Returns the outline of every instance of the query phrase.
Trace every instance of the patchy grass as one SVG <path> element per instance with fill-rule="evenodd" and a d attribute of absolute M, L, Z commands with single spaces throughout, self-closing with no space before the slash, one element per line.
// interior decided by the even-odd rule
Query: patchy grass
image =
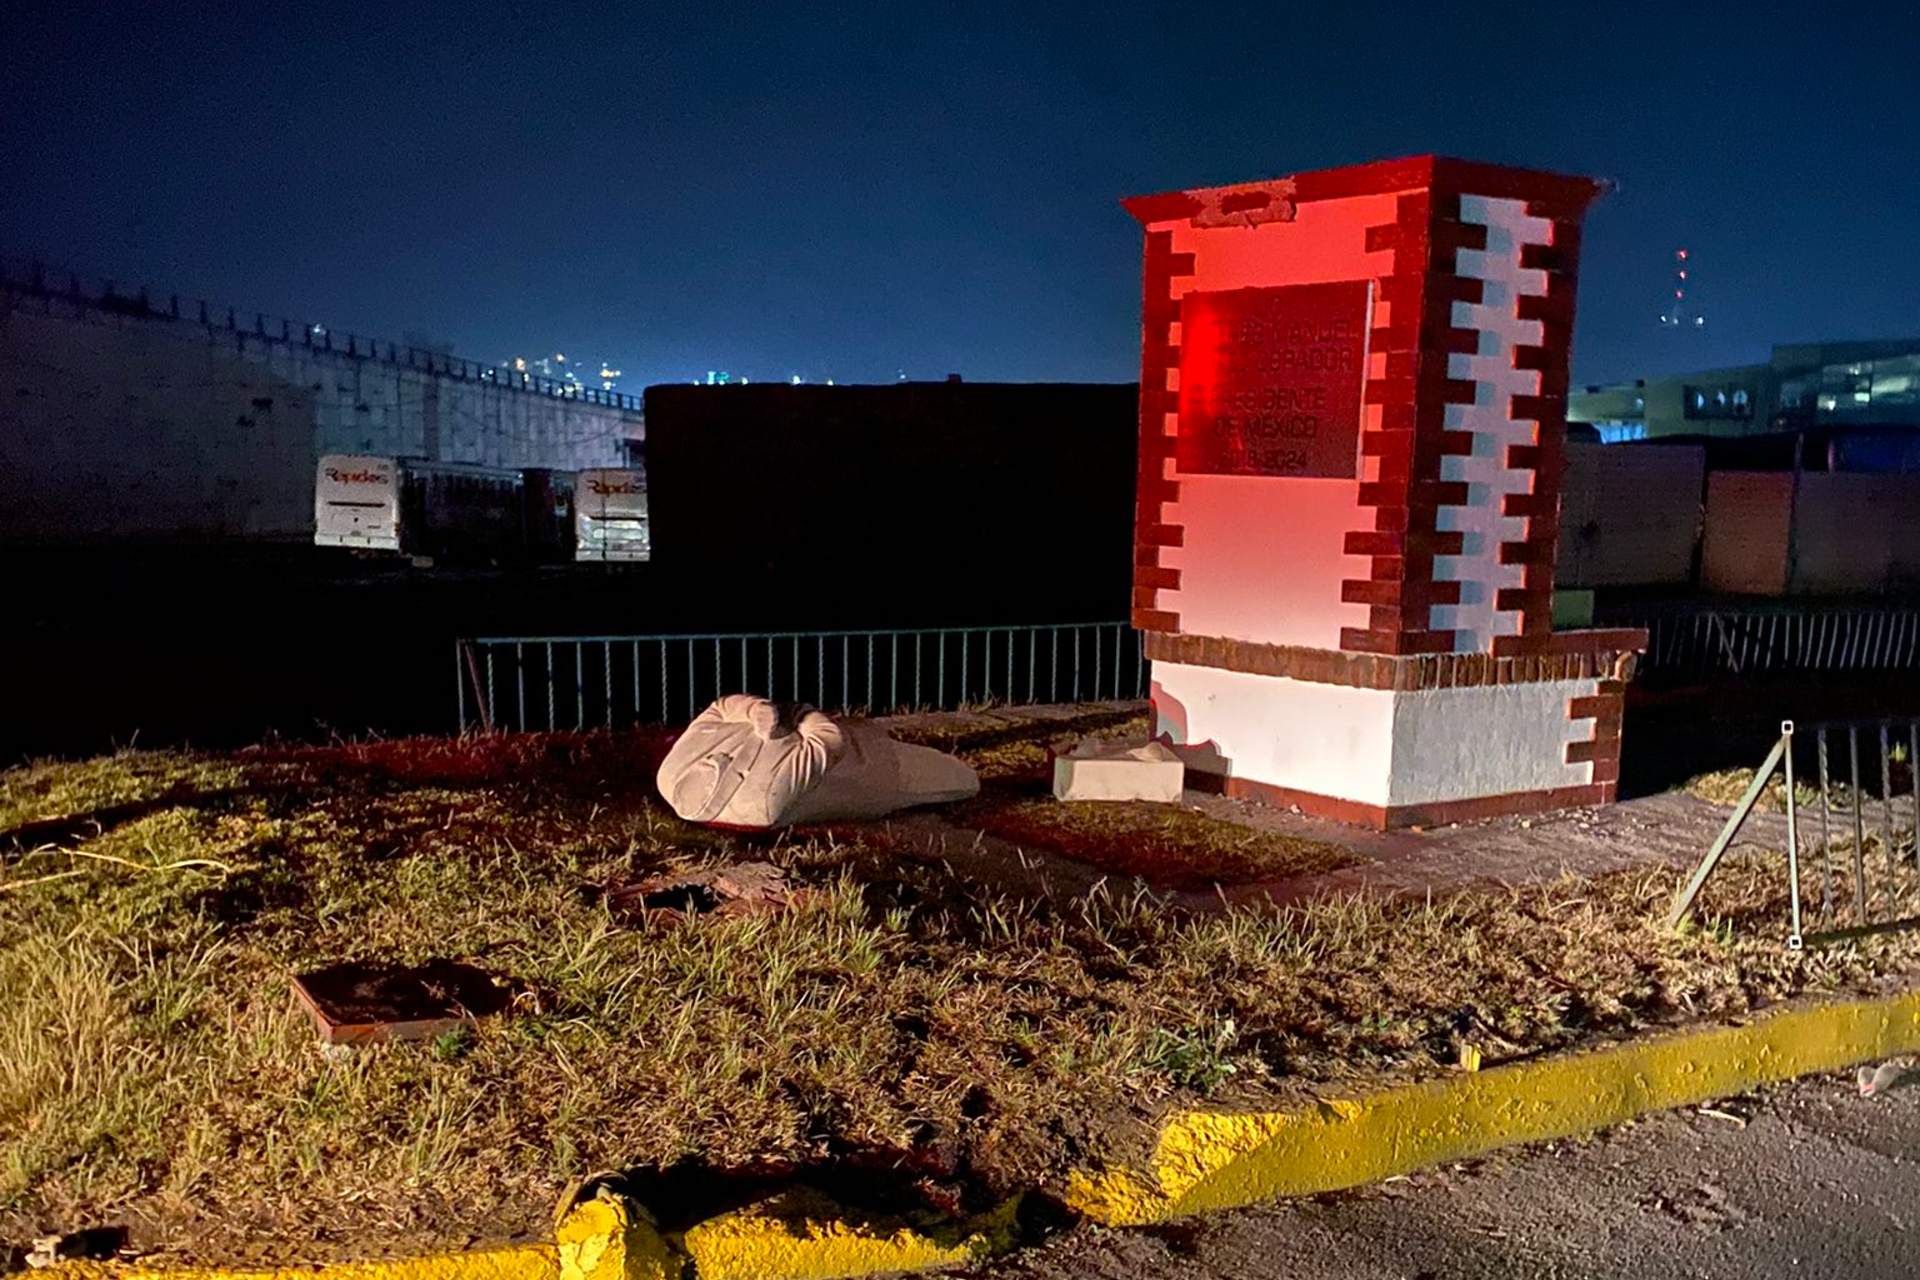
<path fill-rule="evenodd" d="M 1681 789 L 1699 799 L 1721 807 L 1732 808 L 1738 805 L 1757 772 L 1752 768 L 1735 768 L 1713 771 L 1697 775 L 1687 780 Z M 1777 774 L 1768 782 L 1756 803 L 1756 808 L 1765 812 L 1785 813 L 1785 779 Z M 1795 798 L 1799 805 L 1819 805 L 1819 791 L 1796 779 Z"/>
<path fill-rule="evenodd" d="M 1701 800 L 1726 808 L 1736 807 L 1756 774 L 1755 768 L 1717 770 L 1697 775 L 1684 782 L 1683 789 Z M 1859 801 L 1870 809 L 1879 807 L 1884 786 L 1890 783 L 1896 804 L 1911 806 L 1913 775 L 1904 761 L 1893 762 L 1889 779 L 1880 779 L 1877 760 L 1864 761 Z M 1786 787 L 1784 777 L 1778 771 L 1764 787 L 1755 805 L 1759 811 L 1784 814 L 1786 810 Z M 1794 793 L 1797 808 L 1817 813 L 1822 801 L 1816 773 L 1811 780 L 1803 773 L 1796 775 Z M 1828 795 L 1834 813 L 1849 812 L 1855 802 L 1854 787 L 1835 770 L 1829 780 Z"/>
<path fill-rule="evenodd" d="M 0 851 L 20 829 L 73 834 L 0 854 L 0 1242 L 94 1223 L 126 1223 L 143 1249 L 227 1262 L 322 1258 L 512 1238 L 541 1230 L 567 1181 L 596 1169 L 676 1164 L 774 1171 L 847 1160 L 909 1167 L 978 1195 L 1058 1178 L 1069 1165 L 1130 1149 L 1158 1107 L 1204 1093 L 1235 1102 L 1449 1069 L 1464 1041 L 1496 1060 L 1667 1022 L 1739 1012 L 1800 992 L 1862 987 L 1914 968 L 1920 936 L 1895 934 L 1792 955 L 1780 946 L 1786 879 L 1776 857 L 1731 859 L 1704 895 L 1704 926 L 1675 937 L 1658 925 L 1676 878 L 1669 870 L 1419 903 L 1332 899 L 1281 911 L 1169 912 L 1146 892 L 1019 900 L 887 842 L 878 824 L 843 840 L 745 839 L 683 825 L 649 799 L 657 742 L 563 735 L 505 741 L 426 742 L 211 755 L 136 753 L 0 773 Z M 290 972 L 339 959 L 414 963 L 444 956 L 508 973 L 536 994 L 523 1010 L 432 1042 L 324 1054 L 286 987 Z M 610 879 L 750 857 L 775 861 L 815 892 L 788 914 L 632 930 L 617 926 L 594 890 Z"/>

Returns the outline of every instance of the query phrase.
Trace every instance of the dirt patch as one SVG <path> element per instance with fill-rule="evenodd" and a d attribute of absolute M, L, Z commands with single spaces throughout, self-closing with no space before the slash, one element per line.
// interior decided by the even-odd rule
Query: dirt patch
<path fill-rule="evenodd" d="M 944 730 L 935 725 L 902 735 L 958 754 L 980 772 L 984 786 L 978 799 L 952 808 L 946 816 L 953 825 L 983 831 L 1013 843 L 1062 855 L 1112 875 L 1140 879 L 1165 889 L 1184 890 L 1261 882 L 1328 871 L 1362 861 L 1350 850 L 1334 843 L 1250 827 L 1176 803 L 1122 802 L 1057 802 L 1051 795 L 1052 756 L 1084 738 L 1116 741 L 1147 738 L 1151 717 L 1135 710 L 1117 710 L 1067 718 L 1054 718 L 1014 724 L 961 725 Z"/>
<path fill-rule="evenodd" d="M 1047 798 L 993 796 L 957 812 L 954 820 L 1014 842 L 1040 847 L 1120 876 L 1137 877 L 1171 889 L 1203 889 L 1215 884 L 1246 884 L 1329 871 L 1361 861 L 1352 851 L 1336 844 L 1252 828 L 1176 804 L 1098 801 L 1060 802 Z"/>

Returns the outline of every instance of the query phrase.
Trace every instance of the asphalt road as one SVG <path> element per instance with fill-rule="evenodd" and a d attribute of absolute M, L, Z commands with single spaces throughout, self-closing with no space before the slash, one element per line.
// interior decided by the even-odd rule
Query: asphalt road
<path fill-rule="evenodd" d="M 1462 1280 L 1480 1277 L 1920 1277 L 1920 1088 L 1910 1083 L 1874 1100 L 1861 1100 L 1852 1077 L 1825 1076 L 1713 1105 L 1723 1116 L 1692 1109 L 1657 1116 L 1586 1140 L 1539 1145 L 1353 1192 L 1195 1218 L 1147 1230 L 1077 1229 L 1035 1249 L 968 1273 L 985 1280 L 1205 1277 L 1368 1280 Z"/>

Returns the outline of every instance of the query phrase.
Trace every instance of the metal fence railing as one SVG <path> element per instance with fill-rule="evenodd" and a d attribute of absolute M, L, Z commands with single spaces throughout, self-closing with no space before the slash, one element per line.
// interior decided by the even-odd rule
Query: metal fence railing
<path fill-rule="evenodd" d="M 1139 699 L 1147 695 L 1148 667 L 1137 632 L 1126 622 L 907 630 L 588 637 L 483 637 L 456 642 L 457 710 L 460 730 L 531 731 L 613 728 L 687 720 L 720 695 L 743 692 L 842 712 L 872 714 L 955 709 L 966 706 Z"/>
<path fill-rule="evenodd" d="M 1789 948 L 1920 923 L 1920 840 L 1915 839 L 1920 796 L 1920 717 L 1827 722 L 1798 729 L 1791 720 L 1782 723 L 1780 736 L 1694 874 L 1675 898 L 1669 921 L 1677 927 L 1688 915 L 1700 892 L 1777 773 L 1782 775 L 1789 895 L 1787 940 Z M 1814 776 L 1796 779 L 1796 739 L 1813 738 Z M 1809 914 L 1818 921 L 1818 931 L 1808 934 L 1804 922 Z M 1808 808 L 1818 808 L 1817 830 L 1806 817 Z M 1870 754 L 1866 769 L 1862 768 L 1862 743 Z M 1817 871 L 1817 894 L 1806 882 Z"/>
<path fill-rule="evenodd" d="M 1618 623 L 1647 628 L 1649 643 L 1640 665 L 1642 672 L 1677 678 L 1804 672 L 1907 670 L 1920 669 L 1920 609 L 1905 607 L 1803 607 L 1756 606 L 1751 608 L 1684 608 L 1619 618 Z"/>

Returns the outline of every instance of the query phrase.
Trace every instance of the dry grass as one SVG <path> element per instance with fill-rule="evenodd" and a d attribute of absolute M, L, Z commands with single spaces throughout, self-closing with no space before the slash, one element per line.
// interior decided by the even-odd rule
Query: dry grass
<path fill-rule="evenodd" d="M 683 825 L 649 802 L 649 743 L 561 736 L 502 743 L 419 743 L 220 757 L 143 753 L 0 773 L 0 850 L 9 831 L 104 811 L 110 817 L 52 848 L 0 854 L 0 1241 L 87 1224 L 126 1222 L 144 1247 L 230 1262 L 456 1244 L 538 1231 L 567 1180 L 593 1169 L 693 1161 L 724 1168 L 802 1166 L 875 1155 L 984 1192 L 1057 1178 L 1068 1165 L 1139 1142 L 1144 1117 L 1178 1097 L 1269 1098 L 1332 1083 L 1445 1070 L 1464 1038 L 1495 1059 L 1669 1021 L 1743 1011 L 1798 992 L 1860 986 L 1913 967 L 1920 939 L 1900 934 L 1792 956 L 1778 945 L 1785 879 L 1772 859 L 1731 863 L 1706 894 L 1707 926 L 1676 938 L 1657 926 L 1675 877 L 1666 871 L 1424 903 L 1333 900 L 1283 912 L 1167 913 L 1144 894 L 1018 901 L 863 833 L 850 841 L 744 840 Z M 461 958 L 514 975 L 539 993 L 538 1007 L 438 1042 L 324 1055 L 287 991 L 288 972 L 328 960 Z M 610 878 L 745 856 L 770 858 L 819 891 L 788 915 L 622 930 L 590 890 Z"/>

